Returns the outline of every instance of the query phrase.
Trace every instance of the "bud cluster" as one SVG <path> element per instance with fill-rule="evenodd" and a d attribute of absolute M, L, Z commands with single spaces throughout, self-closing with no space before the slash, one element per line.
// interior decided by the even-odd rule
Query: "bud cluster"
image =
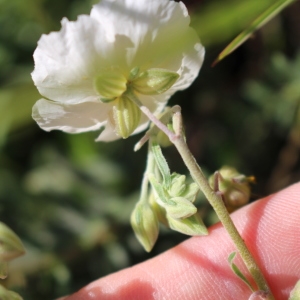
<path fill-rule="evenodd" d="M 150 251 L 154 245 L 158 236 L 159 230 L 159 222 L 181 233 L 189 235 L 207 235 L 207 230 L 201 218 L 197 213 L 197 209 L 194 203 L 198 193 L 199 189 L 196 183 L 186 183 L 186 176 L 175 173 L 170 174 L 169 168 L 160 148 L 157 144 L 153 145 L 151 151 L 151 155 L 153 155 L 155 163 L 155 167 L 153 171 L 146 174 L 151 184 L 151 191 L 148 195 L 147 200 L 138 202 L 132 214 L 131 223 L 137 237 L 146 250 Z"/>

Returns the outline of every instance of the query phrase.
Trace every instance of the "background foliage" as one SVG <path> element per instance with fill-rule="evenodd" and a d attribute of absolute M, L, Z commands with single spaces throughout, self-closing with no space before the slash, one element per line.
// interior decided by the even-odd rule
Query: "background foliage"
<path fill-rule="evenodd" d="M 30 73 L 33 69 L 32 53 L 41 34 L 60 29 L 60 20 L 65 16 L 74 21 L 78 14 L 89 13 L 92 4 L 98 1 L 86 0 L 0 0 L 0 219 L 16 232 L 24 242 L 28 254 L 10 264 L 10 276 L 2 283 L 18 292 L 26 299 L 53 299 L 76 290 L 95 279 L 144 260 L 174 246 L 187 237 L 163 228 L 159 240 L 152 253 L 146 254 L 136 240 L 129 225 L 130 212 L 138 198 L 138 192 L 145 163 L 145 148 L 136 153 L 131 150 L 141 136 L 107 144 L 93 142 L 98 133 L 70 135 L 59 132 L 44 133 L 31 118 L 31 106 L 40 97 L 30 78 Z M 225 164 L 236 167 L 243 173 L 255 176 L 257 182 L 253 187 L 253 199 L 266 195 L 299 180 L 300 114 L 299 108 L 300 92 L 300 2 L 296 2 L 262 29 L 249 41 L 214 68 L 209 67 L 220 51 L 261 12 L 275 0 L 257 0 L 245 1 L 233 0 L 193 1 L 185 1 L 192 16 L 192 23 L 206 48 L 206 60 L 198 78 L 190 89 L 176 94 L 170 103 L 182 105 L 188 142 L 196 158 L 208 175 Z M 186 172 L 175 150 L 171 148 L 166 150 L 172 171 Z M 211 224 L 215 219 L 207 205 L 200 195 L 198 203 L 207 223 Z"/>

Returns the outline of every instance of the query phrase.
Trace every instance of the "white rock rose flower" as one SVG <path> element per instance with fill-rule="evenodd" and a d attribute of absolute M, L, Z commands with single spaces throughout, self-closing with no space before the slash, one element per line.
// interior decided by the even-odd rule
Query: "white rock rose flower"
<path fill-rule="evenodd" d="M 137 105 L 130 98 L 135 97 L 154 114 L 161 112 L 171 95 L 188 87 L 197 76 L 203 61 L 204 49 L 200 43 L 195 31 L 189 27 L 190 19 L 186 8 L 183 3 L 166 0 L 103 0 L 92 8 L 90 15 L 82 15 L 74 22 L 63 18 L 61 31 L 42 36 L 34 53 L 35 68 L 32 74 L 33 81 L 41 94 L 47 99 L 39 99 L 33 108 L 33 117 L 40 127 L 48 132 L 55 129 L 70 133 L 78 133 L 103 129 L 96 141 L 110 141 L 142 131 L 148 126 L 149 121 L 140 111 Z"/>

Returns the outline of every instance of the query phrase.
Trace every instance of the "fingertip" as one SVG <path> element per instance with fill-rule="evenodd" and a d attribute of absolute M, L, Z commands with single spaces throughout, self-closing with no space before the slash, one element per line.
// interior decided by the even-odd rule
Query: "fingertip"
<path fill-rule="evenodd" d="M 210 228 L 208 236 L 191 238 L 172 249 L 148 261 L 108 276 L 96 281 L 64 300 L 115 299 L 183 299 L 187 300 L 202 299 L 210 300 L 221 299 L 246 299 L 252 294 L 246 285 L 233 274 L 227 261 L 229 254 L 236 250 L 228 235 L 219 223 Z M 295 184 L 288 188 L 249 205 L 232 214 L 233 220 L 247 245 L 260 266 L 277 300 L 287 299 L 291 290 L 300 276 L 300 241 L 299 237 L 300 231 L 299 213 L 300 205 L 300 184 Z M 234 261 L 248 278 L 250 278 L 239 256 Z"/>

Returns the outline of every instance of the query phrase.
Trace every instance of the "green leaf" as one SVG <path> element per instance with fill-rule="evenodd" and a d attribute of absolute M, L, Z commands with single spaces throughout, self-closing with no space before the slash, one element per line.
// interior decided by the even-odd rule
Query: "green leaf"
<path fill-rule="evenodd" d="M 170 228 L 174 230 L 190 236 L 205 235 L 209 234 L 208 233 L 207 229 L 203 222 L 201 218 L 198 214 L 196 214 L 184 219 L 179 219 L 171 218 L 171 217 L 167 215 L 167 217 L 168 223 Z"/>
<path fill-rule="evenodd" d="M 180 197 L 186 189 L 187 187 L 185 183 L 186 179 L 186 176 L 175 173 L 174 172 L 171 176 L 171 185 L 170 189 L 168 189 L 170 196 L 175 197 Z"/>
<path fill-rule="evenodd" d="M 0 261 L 4 262 L 7 261 L 11 260 L 25 253 L 24 247 L 21 241 L 17 235 L 9 228 L 4 224 L 5 223 L 0 222 Z"/>
<path fill-rule="evenodd" d="M 230 254 L 228 258 L 228 261 L 233 272 L 249 287 L 252 292 L 254 292 L 254 290 L 250 283 L 237 266 L 237 265 L 233 263 L 233 261 L 236 255 L 236 252 L 234 252 Z"/>
<path fill-rule="evenodd" d="M 270 7 L 251 23 L 249 27 L 247 28 L 234 39 L 218 56 L 216 60 L 213 62 L 213 66 L 226 57 L 243 43 L 250 37 L 251 37 L 253 33 L 259 29 L 274 17 L 278 14 L 286 7 L 292 3 L 296 1 L 297 0 L 280 0 L 275 3 Z"/>
<path fill-rule="evenodd" d="M 156 162 L 159 169 L 163 177 L 163 183 L 167 189 L 168 188 L 169 188 L 171 184 L 171 179 L 170 170 L 166 160 L 165 159 L 162 153 L 160 146 L 156 143 L 152 143 L 152 145 L 151 149 Z"/>
<path fill-rule="evenodd" d="M 300 298 L 300 280 L 298 280 L 298 281 L 293 289 L 290 294 L 290 296 L 288 300 L 299 300 Z"/>
<path fill-rule="evenodd" d="M 158 197 L 160 201 L 164 204 L 166 204 L 169 200 L 169 196 L 166 192 L 162 185 L 160 184 L 152 173 L 151 172 L 148 176 L 150 182 Z"/>

